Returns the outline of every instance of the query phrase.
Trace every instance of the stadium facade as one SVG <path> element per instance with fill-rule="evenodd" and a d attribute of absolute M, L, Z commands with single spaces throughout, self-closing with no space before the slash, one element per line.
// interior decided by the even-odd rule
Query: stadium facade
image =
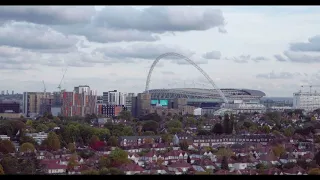
<path fill-rule="evenodd" d="M 174 88 L 172 89 L 152 89 L 148 91 L 151 96 L 151 99 L 155 101 L 158 100 L 170 100 L 178 98 L 186 98 L 188 104 L 196 107 L 211 106 L 214 104 L 219 105 L 223 104 L 223 100 L 219 94 L 216 90 L 209 89 L 191 88 Z M 242 101 L 248 103 L 259 103 L 262 97 L 267 95 L 263 92 L 258 90 L 244 89 L 233 89 L 220 89 L 229 101 L 227 102 L 231 102 Z"/>

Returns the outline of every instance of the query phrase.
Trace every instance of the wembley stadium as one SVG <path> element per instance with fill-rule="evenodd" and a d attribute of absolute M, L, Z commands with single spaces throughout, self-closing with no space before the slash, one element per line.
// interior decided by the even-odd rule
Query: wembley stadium
<path fill-rule="evenodd" d="M 169 100 L 177 98 L 186 98 L 189 105 L 191 105 L 199 107 L 203 104 L 220 104 L 224 102 L 217 90 L 211 89 L 189 88 L 174 88 L 172 89 L 154 89 L 148 90 L 149 94 L 151 95 L 151 99 L 158 100 Z M 244 102 L 254 102 L 259 103 L 262 97 L 267 95 L 263 92 L 258 90 L 244 89 L 233 89 L 220 89 L 225 96 L 229 102 L 233 102 L 236 100 L 241 100 Z"/>

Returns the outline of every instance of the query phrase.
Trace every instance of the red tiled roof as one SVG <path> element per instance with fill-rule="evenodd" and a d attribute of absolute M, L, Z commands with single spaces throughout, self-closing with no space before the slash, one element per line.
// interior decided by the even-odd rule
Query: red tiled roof
<path fill-rule="evenodd" d="M 139 172 L 144 171 L 144 169 L 138 165 L 134 163 L 130 163 L 132 164 L 128 164 L 121 166 L 120 170 L 121 169 L 124 171 L 141 171 Z"/>
<path fill-rule="evenodd" d="M 228 175 L 229 173 L 229 171 L 227 170 L 219 170 L 214 174 L 221 175 Z"/>
<path fill-rule="evenodd" d="M 141 157 L 137 154 L 135 153 L 130 153 L 129 156 L 132 157 L 133 156 L 137 158 L 137 157 Z"/>
<path fill-rule="evenodd" d="M 204 159 L 201 163 L 201 165 L 206 166 L 215 166 L 215 162 L 214 164 L 211 160 L 207 159 Z"/>
<path fill-rule="evenodd" d="M 148 153 L 143 156 L 148 157 L 150 158 L 154 156 L 154 155 L 157 156 L 157 155 L 156 151 L 149 151 Z"/>
<path fill-rule="evenodd" d="M 47 164 L 46 165 L 46 169 L 67 169 L 67 165 L 62 165 L 55 163 L 49 163 Z"/>
<path fill-rule="evenodd" d="M 169 152 L 164 155 L 168 157 L 169 156 L 179 156 L 181 153 L 183 156 L 188 153 L 184 152 L 186 151 L 178 150 L 173 150 Z"/>
<path fill-rule="evenodd" d="M 182 160 L 178 161 L 174 163 L 172 163 L 171 165 L 167 165 L 170 167 L 179 168 L 191 168 L 192 166 L 188 163 Z"/>

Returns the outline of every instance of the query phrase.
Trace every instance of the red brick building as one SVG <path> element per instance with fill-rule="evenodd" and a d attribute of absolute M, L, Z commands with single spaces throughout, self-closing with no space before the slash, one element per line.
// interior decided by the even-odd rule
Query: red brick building
<path fill-rule="evenodd" d="M 76 89 L 72 92 L 63 92 L 62 95 L 62 101 L 61 114 L 64 116 L 84 116 L 87 114 L 97 114 L 96 104 L 97 96 L 95 91 L 90 90 L 89 86 L 80 86 L 74 88 Z"/>

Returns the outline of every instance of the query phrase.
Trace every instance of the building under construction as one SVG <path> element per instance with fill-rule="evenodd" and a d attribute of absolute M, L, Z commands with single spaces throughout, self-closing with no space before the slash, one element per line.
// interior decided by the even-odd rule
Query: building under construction
<path fill-rule="evenodd" d="M 305 86 L 301 86 L 301 90 L 300 91 L 293 94 L 293 108 L 296 109 L 302 109 L 308 111 L 308 112 L 313 111 L 320 108 L 320 91 L 318 91 L 314 88 L 320 87 L 320 86 L 316 85 L 309 85 Z M 302 89 L 306 87 L 310 88 L 307 91 Z"/>

